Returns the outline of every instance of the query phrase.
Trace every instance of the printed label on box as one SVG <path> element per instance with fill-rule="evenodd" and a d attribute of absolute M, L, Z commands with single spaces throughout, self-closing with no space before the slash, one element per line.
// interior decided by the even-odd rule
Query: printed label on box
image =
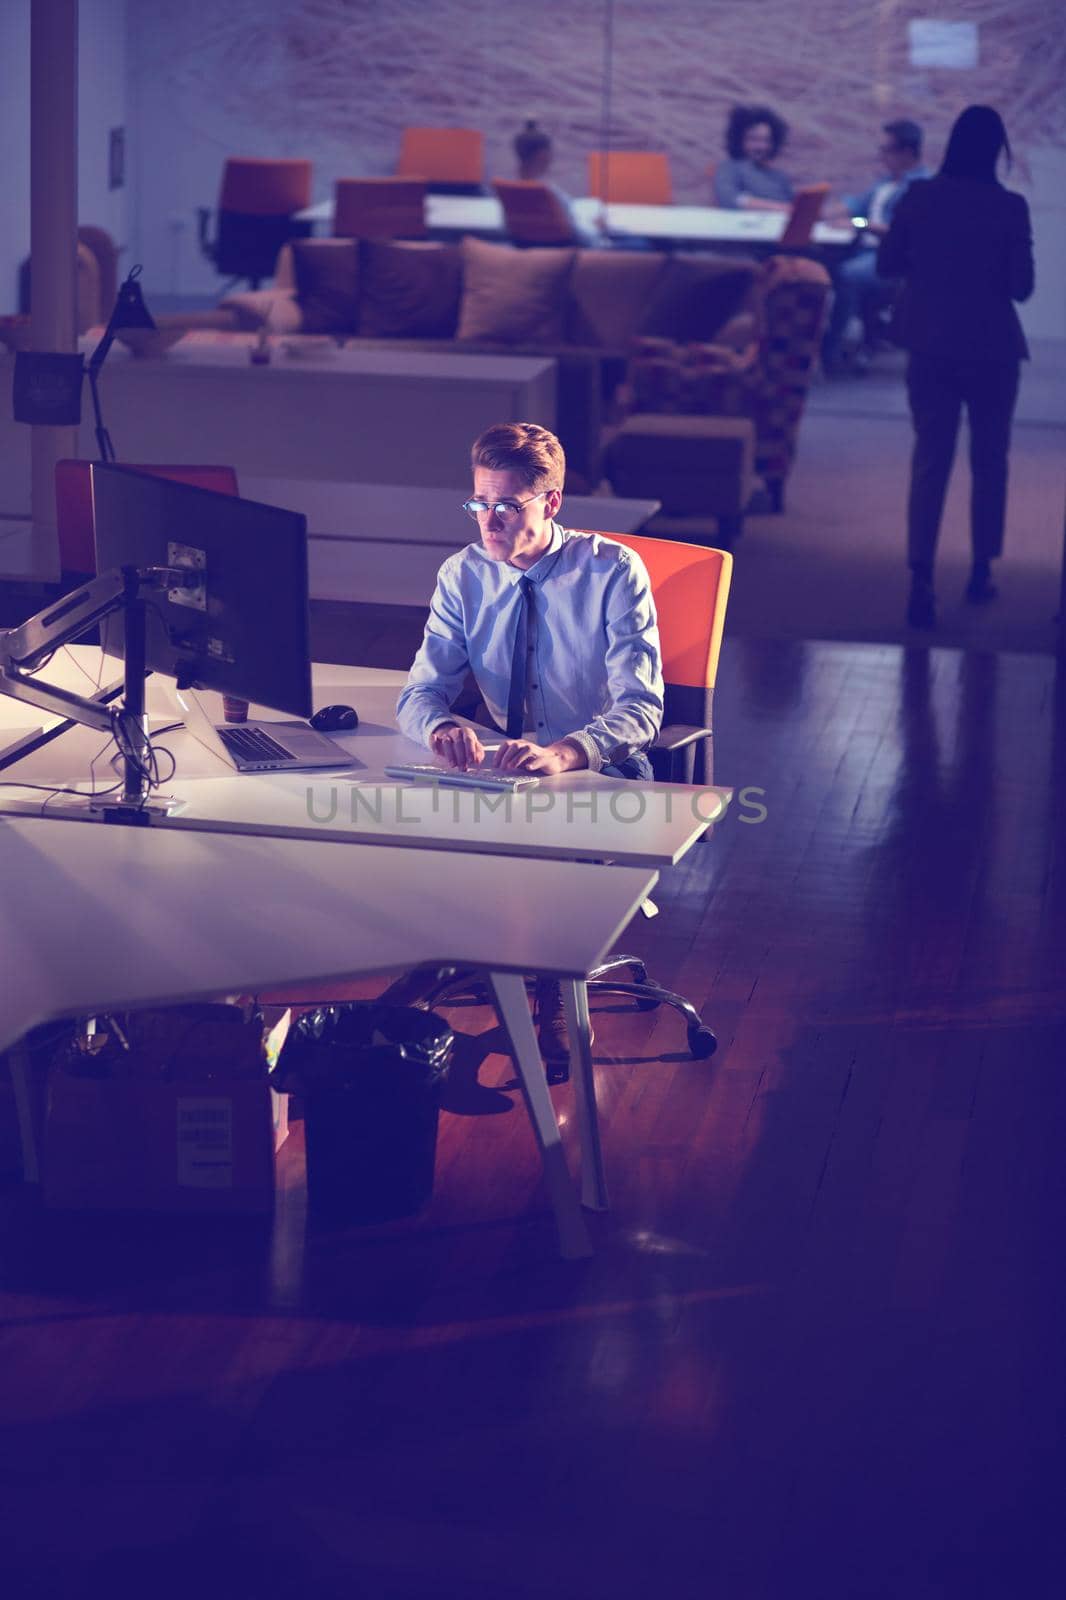
<path fill-rule="evenodd" d="M 211 1189 L 232 1188 L 234 1183 L 233 1102 L 229 1097 L 202 1098 L 177 1099 L 177 1181 L 179 1186 Z"/>

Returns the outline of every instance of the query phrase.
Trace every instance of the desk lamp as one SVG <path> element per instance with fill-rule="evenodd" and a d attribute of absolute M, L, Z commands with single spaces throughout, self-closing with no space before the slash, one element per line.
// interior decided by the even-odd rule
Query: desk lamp
<path fill-rule="evenodd" d="M 13 392 L 15 420 L 31 424 L 76 425 L 81 421 L 80 393 L 82 377 L 87 370 L 93 405 L 99 459 L 106 462 L 116 460 L 114 448 L 103 421 L 97 385 L 100 371 L 118 332 L 130 328 L 155 329 L 156 325 L 146 307 L 138 280 L 142 270 L 140 264 L 135 264 L 121 285 L 103 335 L 86 366 L 82 355 L 54 352 L 23 351 L 17 352 Z"/>
<path fill-rule="evenodd" d="M 135 264 L 120 287 L 105 332 L 88 363 L 87 371 L 94 411 L 95 429 L 100 461 L 116 461 L 114 448 L 102 417 L 97 384 L 99 374 L 119 330 L 132 328 L 155 329 L 157 325 L 145 305 L 139 279 L 142 269 L 140 264 Z"/>

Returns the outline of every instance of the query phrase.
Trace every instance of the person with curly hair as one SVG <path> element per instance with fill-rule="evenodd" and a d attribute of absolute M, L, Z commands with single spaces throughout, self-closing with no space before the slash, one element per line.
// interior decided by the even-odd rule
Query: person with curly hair
<path fill-rule="evenodd" d="M 793 188 L 791 180 L 773 166 L 787 138 L 788 128 L 783 119 L 769 108 L 762 106 L 734 106 L 730 114 L 726 132 L 727 159 L 716 166 L 713 181 L 714 204 L 724 208 L 788 212 L 792 206 Z"/>

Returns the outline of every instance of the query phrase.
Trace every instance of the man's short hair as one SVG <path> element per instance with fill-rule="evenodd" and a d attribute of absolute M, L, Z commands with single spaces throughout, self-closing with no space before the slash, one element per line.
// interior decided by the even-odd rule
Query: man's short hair
<path fill-rule="evenodd" d="M 897 146 L 912 153 L 916 157 L 921 155 L 923 140 L 923 134 L 921 126 L 910 119 L 898 119 L 883 125 L 883 131 L 891 137 Z"/>
<path fill-rule="evenodd" d="M 471 453 L 471 464 L 474 471 L 480 468 L 496 471 L 512 471 L 535 493 L 552 488 L 563 489 L 566 467 L 563 447 L 555 434 L 533 423 L 509 422 L 491 426 L 476 440 Z"/>
<path fill-rule="evenodd" d="M 514 138 L 513 145 L 516 157 L 520 163 L 524 163 L 544 153 L 550 153 L 552 148 L 551 137 L 532 119 L 527 119 L 523 127 Z"/>

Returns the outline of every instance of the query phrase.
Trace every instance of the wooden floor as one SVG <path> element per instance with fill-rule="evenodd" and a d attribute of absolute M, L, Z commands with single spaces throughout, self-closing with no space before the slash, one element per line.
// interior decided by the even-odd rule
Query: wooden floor
<path fill-rule="evenodd" d="M 615 1209 L 593 1223 L 598 1253 L 587 1265 L 559 1262 L 527 1125 L 486 1010 L 455 1009 L 463 1037 L 442 1122 L 435 1200 L 421 1219 L 374 1230 L 307 1231 L 300 1138 L 285 1148 L 274 1229 L 42 1218 L 13 1184 L 2 1193 L 0 1560 L 8 1596 L 280 1596 L 383 1600 L 657 1597 L 1037 1600 L 1061 1592 L 1066 1068 L 1066 681 L 1050 658 L 756 641 L 726 648 L 718 703 L 717 777 L 748 792 L 716 835 L 663 880 L 660 917 L 631 931 L 656 974 L 693 995 L 722 1041 L 712 1062 L 690 1061 L 673 1016 L 597 1011 L 595 1057 Z"/>

